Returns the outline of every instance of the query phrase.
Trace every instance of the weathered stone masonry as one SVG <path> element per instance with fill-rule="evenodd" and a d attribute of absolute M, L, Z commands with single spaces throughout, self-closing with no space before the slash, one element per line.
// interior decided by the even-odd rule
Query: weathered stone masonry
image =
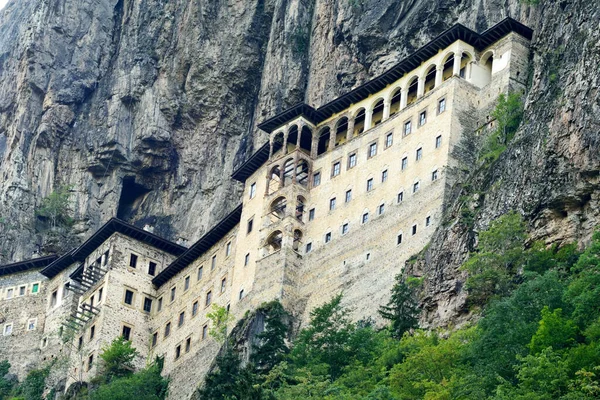
<path fill-rule="evenodd" d="M 120 335 L 126 336 L 140 352 L 139 367 L 155 356 L 165 357 L 164 373 L 171 376 L 170 398 L 188 398 L 210 366 L 219 346 L 208 335 L 208 313 L 214 303 L 227 307 L 236 320 L 265 301 L 277 299 L 304 323 L 310 310 L 343 290 L 345 302 L 353 307 L 353 318 L 375 317 L 377 306 L 385 302 L 394 278 L 409 257 L 425 247 L 444 214 L 444 197 L 457 178 L 451 173 L 458 162 L 453 156 L 464 130 L 462 115 L 475 117 L 477 128 L 489 124 L 489 112 L 499 94 L 524 88 L 532 30 L 508 18 L 480 35 L 458 24 L 378 78 L 317 109 L 301 104 L 258 125 L 271 139 L 235 171 L 233 178 L 245 184 L 242 203 L 188 249 L 113 218 L 82 245 L 65 255 L 3 266 L 0 270 L 0 300 L 3 334 L 0 338 L 0 358 L 8 358 L 19 375 L 40 364 L 40 358 L 65 357 L 68 361 L 63 372 L 66 385 L 93 377 L 101 348 Z M 26 295 L 16 296 L 24 285 Z"/>

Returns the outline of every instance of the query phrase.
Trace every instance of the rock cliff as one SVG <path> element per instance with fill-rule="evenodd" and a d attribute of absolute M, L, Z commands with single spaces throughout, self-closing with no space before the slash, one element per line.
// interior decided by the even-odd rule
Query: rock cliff
<path fill-rule="evenodd" d="M 426 321 L 430 324 L 446 324 L 465 312 L 461 292 L 462 275 L 456 269 L 476 240 L 476 231 L 507 209 L 518 209 L 527 216 L 533 235 L 550 243 L 587 239 L 600 220 L 599 200 L 600 142 L 600 34 L 598 28 L 600 6 L 591 0 L 519 0 L 11 0 L 0 16 L 0 261 L 18 260 L 48 251 L 47 240 L 36 224 L 35 208 L 45 196 L 62 186 L 71 185 L 75 236 L 81 240 L 113 215 L 140 225 L 154 225 L 155 232 L 171 239 L 196 240 L 204 230 L 238 203 L 241 187 L 228 178 L 234 167 L 267 139 L 255 126 L 264 118 L 301 101 L 318 106 L 377 75 L 458 21 L 480 32 L 508 15 L 534 28 L 533 56 L 524 122 L 511 146 L 491 168 L 464 175 L 473 190 L 448 200 L 448 227 L 441 229 L 423 257 L 411 266 L 410 273 L 426 275 Z M 466 193 L 475 215 L 474 229 L 452 220 L 459 212 Z"/>

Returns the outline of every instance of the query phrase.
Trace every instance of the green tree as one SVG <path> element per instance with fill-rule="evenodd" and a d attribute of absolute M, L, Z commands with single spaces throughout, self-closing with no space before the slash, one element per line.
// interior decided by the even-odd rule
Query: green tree
<path fill-rule="evenodd" d="M 9 372 L 11 365 L 7 360 L 0 361 L 0 399 L 4 399 L 8 397 L 16 383 L 15 381 L 6 378 Z"/>
<path fill-rule="evenodd" d="M 227 326 L 229 322 L 231 322 L 233 317 L 231 316 L 226 308 L 213 303 L 211 312 L 206 315 L 212 321 L 211 328 L 209 329 L 209 333 L 218 343 L 225 343 L 227 336 Z"/>
<path fill-rule="evenodd" d="M 126 340 L 122 337 L 118 337 L 108 346 L 104 347 L 102 352 L 99 356 L 101 360 L 100 373 L 98 376 L 98 380 L 108 383 L 115 379 L 126 377 L 132 375 L 134 371 L 134 360 L 139 354 L 136 349 L 132 347 L 131 342 Z"/>
<path fill-rule="evenodd" d="M 390 330 L 393 337 L 397 339 L 401 338 L 405 332 L 417 327 L 418 323 L 418 318 L 420 313 L 414 287 L 408 284 L 400 273 L 395 279 L 396 281 L 391 292 L 391 297 L 386 306 L 380 306 L 379 313 L 383 318 L 389 320 L 391 324 Z"/>
<path fill-rule="evenodd" d="M 158 358 L 154 362 L 142 370 L 124 377 L 116 378 L 107 384 L 101 384 L 96 390 L 91 392 L 90 398 L 93 400 L 130 400 L 134 399 L 155 400 L 164 400 L 168 392 L 168 385 L 169 381 L 161 376 L 161 372 L 163 367 L 163 360 Z"/>
<path fill-rule="evenodd" d="M 68 225 L 72 224 L 72 219 L 69 215 L 70 211 L 70 206 L 69 193 L 73 186 L 62 186 L 43 199 L 41 204 L 36 211 L 36 215 L 46 218 L 50 221 L 50 223 L 53 230 L 60 224 Z"/>
<path fill-rule="evenodd" d="M 265 316 L 264 322 L 265 326 L 264 331 L 257 335 L 259 344 L 253 346 L 253 352 L 251 356 L 251 360 L 259 371 L 264 372 L 270 371 L 277 363 L 281 362 L 289 351 L 285 341 L 289 329 L 287 323 L 290 317 L 279 301 L 273 301 L 263 307 Z"/>
<path fill-rule="evenodd" d="M 520 94 L 516 93 L 511 93 L 507 96 L 504 94 L 500 94 L 498 98 L 496 107 L 492 113 L 492 117 L 496 119 L 497 123 L 497 130 L 500 134 L 501 142 L 504 146 L 513 138 L 521 122 L 523 115 L 523 105 Z"/>
<path fill-rule="evenodd" d="M 555 350 L 559 350 L 563 348 L 568 347 L 575 343 L 575 335 L 577 330 L 575 324 L 571 321 L 563 317 L 561 307 L 552 311 L 545 305 L 541 312 L 542 315 L 537 332 L 533 336 L 529 345 L 530 350 L 532 354 L 536 354 L 549 347 Z"/>

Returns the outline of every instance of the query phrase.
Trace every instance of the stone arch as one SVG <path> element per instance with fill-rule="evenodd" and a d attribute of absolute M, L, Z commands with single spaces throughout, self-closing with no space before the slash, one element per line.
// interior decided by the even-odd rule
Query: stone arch
<path fill-rule="evenodd" d="M 295 229 L 293 232 L 293 240 L 292 247 L 294 251 L 298 252 L 302 245 L 303 233 L 300 229 Z"/>
<path fill-rule="evenodd" d="M 407 105 L 409 105 L 415 102 L 416 102 L 418 93 L 418 80 L 419 82 L 418 76 L 415 75 L 409 79 L 406 86 L 407 98 Z"/>
<path fill-rule="evenodd" d="M 295 215 L 298 220 L 302 222 L 303 222 L 303 218 L 305 213 L 307 200 L 303 197 L 304 196 L 298 195 L 296 201 L 296 210 Z"/>
<path fill-rule="evenodd" d="M 437 66 L 435 64 L 431 64 L 430 66 L 426 68 L 424 74 L 422 78 L 424 82 L 424 94 L 427 93 L 435 88 L 435 83 L 437 70 Z"/>
<path fill-rule="evenodd" d="M 268 180 L 268 187 L 267 194 L 269 195 L 273 193 L 279 189 L 281 185 L 281 173 L 280 166 L 276 165 L 271 168 L 271 169 L 269 173 Z"/>
<path fill-rule="evenodd" d="M 383 98 L 379 98 L 373 103 L 372 114 L 372 127 L 376 126 L 381 123 L 383 119 L 384 105 L 384 100 Z"/>
<path fill-rule="evenodd" d="M 359 109 L 358 109 L 354 117 L 354 129 L 353 136 L 357 136 L 364 132 L 365 122 L 365 108 L 361 108 Z"/>
<path fill-rule="evenodd" d="M 293 182 L 294 172 L 295 167 L 294 166 L 294 161 L 291 157 L 285 161 L 283 168 L 283 186 L 285 186 Z"/>
<path fill-rule="evenodd" d="M 453 52 L 448 52 L 450 53 L 446 54 L 442 60 L 442 81 L 445 81 L 453 76 L 453 72 L 454 64 L 455 53 Z"/>
<path fill-rule="evenodd" d="M 390 98 L 390 116 L 394 115 L 400 111 L 401 103 L 401 96 L 402 92 L 400 87 L 396 87 L 391 93 Z"/>
<path fill-rule="evenodd" d="M 287 200 L 284 196 L 280 196 L 271 202 L 269 209 L 270 215 L 274 218 L 270 218 L 274 221 L 278 219 L 282 219 L 285 217 L 287 206 Z"/>
<path fill-rule="evenodd" d="M 309 166 L 308 162 L 304 159 L 300 158 L 297 163 L 295 170 L 295 178 L 297 183 L 307 188 L 308 184 L 309 170 Z"/>
<path fill-rule="evenodd" d="M 283 131 L 279 131 L 274 134 L 272 145 L 272 154 L 274 154 L 278 151 L 283 147 L 284 139 L 284 133 Z"/>
<path fill-rule="evenodd" d="M 312 131 L 309 127 L 305 126 L 303 126 L 301 131 L 300 142 L 300 148 L 301 150 L 305 150 L 308 154 L 310 154 L 312 147 Z"/>
<path fill-rule="evenodd" d="M 320 130 L 318 140 L 317 155 L 320 155 L 326 152 L 328 149 L 329 144 L 330 140 L 330 128 L 327 126 Z"/>
<path fill-rule="evenodd" d="M 348 118 L 346 117 L 342 117 L 336 122 L 335 129 L 335 146 L 341 145 L 342 144 L 346 141 L 348 126 Z"/>
<path fill-rule="evenodd" d="M 267 255 L 272 254 L 280 250 L 281 250 L 283 239 L 283 234 L 281 230 L 276 230 L 269 235 L 265 243 L 264 247 L 267 253 Z"/>
<path fill-rule="evenodd" d="M 299 131 L 297 125 L 293 125 L 289 128 L 288 132 L 286 148 L 286 152 L 289 152 L 295 150 L 298 140 Z"/>

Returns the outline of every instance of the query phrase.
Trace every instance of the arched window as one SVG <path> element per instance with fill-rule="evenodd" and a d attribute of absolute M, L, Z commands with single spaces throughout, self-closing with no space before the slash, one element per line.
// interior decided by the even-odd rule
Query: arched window
<path fill-rule="evenodd" d="M 424 93 L 426 93 L 430 91 L 435 88 L 436 66 L 437 65 L 431 65 L 426 71 L 424 79 L 425 79 L 424 88 Z"/>
<path fill-rule="evenodd" d="M 302 245 L 303 232 L 298 229 L 295 229 L 293 235 L 293 242 L 292 247 L 294 251 L 299 251 Z"/>
<path fill-rule="evenodd" d="M 269 236 L 266 242 L 265 249 L 269 255 L 276 252 L 280 250 L 282 246 L 283 236 L 282 232 L 278 230 L 272 233 Z"/>
<path fill-rule="evenodd" d="M 336 126 L 336 132 L 335 145 L 336 147 L 341 144 L 343 144 L 346 140 L 347 133 L 348 127 L 348 118 L 346 117 L 342 117 L 337 121 Z"/>
<path fill-rule="evenodd" d="M 383 119 L 384 101 L 383 99 L 379 99 L 375 104 L 373 109 L 372 118 L 372 126 L 376 126 L 381 123 Z"/>
<path fill-rule="evenodd" d="M 398 112 L 399 112 L 401 103 L 401 88 L 396 88 L 392 93 L 391 97 L 390 112 L 390 117 Z"/>
<path fill-rule="evenodd" d="M 330 138 L 330 128 L 328 127 L 324 127 L 320 132 L 318 142 L 317 155 L 320 155 L 326 152 L 328 149 Z"/>
<path fill-rule="evenodd" d="M 353 136 L 357 136 L 364 132 L 365 118 L 365 110 L 366 109 L 362 108 L 357 111 L 357 112 L 354 119 L 354 129 Z"/>
<path fill-rule="evenodd" d="M 306 126 L 305 125 L 302 129 L 301 133 L 300 144 L 300 148 L 310 154 L 312 146 L 312 132 L 310 128 Z"/>
<path fill-rule="evenodd" d="M 482 86 L 484 86 L 491 82 L 491 78 L 493 70 L 493 65 L 494 57 L 492 51 L 488 51 L 481 57 L 480 61 L 480 65 L 482 72 L 481 80 Z"/>
<path fill-rule="evenodd" d="M 273 154 L 277 153 L 283 146 L 284 138 L 284 134 L 283 132 L 280 132 L 276 133 L 274 138 L 273 141 Z"/>
<path fill-rule="evenodd" d="M 288 152 L 295 150 L 297 144 L 298 138 L 298 134 L 299 134 L 297 125 L 292 125 L 294 126 L 291 126 L 288 132 L 287 147 Z"/>
<path fill-rule="evenodd" d="M 460 77 L 466 79 L 470 79 L 471 78 L 469 68 L 469 64 L 473 61 L 473 57 L 467 52 L 463 52 L 461 58 L 460 73 Z"/>
<path fill-rule="evenodd" d="M 300 221 L 302 222 L 305 211 L 306 205 L 306 199 L 302 196 L 297 196 L 296 214 L 296 218 Z"/>
<path fill-rule="evenodd" d="M 273 193 L 279 189 L 280 185 L 280 169 L 278 165 L 275 165 L 271 170 L 269 174 L 268 193 L 269 195 Z"/>
<path fill-rule="evenodd" d="M 303 159 L 300 159 L 296 167 L 296 182 L 301 185 L 307 187 L 308 185 L 309 167 L 307 161 Z"/>
<path fill-rule="evenodd" d="M 288 159 L 284 164 L 284 169 L 283 173 L 284 185 L 285 186 L 291 183 L 292 183 L 294 172 L 294 163 L 293 159 Z"/>
<path fill-rule="evenodd" d="M 419 77 L 415 76 L 409 81 L 407 88 L 407 105 L 409 105 L 415 102 L 417 98 L 418 88 L 418 78 Z"/>
<path fill-rule="evenodd" d="M 271 203 L 270 208 L 270 215 L 275 218 L 271 218 L 273 222 L 277 220 L 277 219 L 281 219 L 284 218 L 286 210 L 287 204 L 287 199 L 282 196 L 277 198 Z"/>
<path fill-rule="evenodd" d="M 442 79 L 444 81 L 452 77 L 453 73 L 454 57 L 454 53 L 449 53 L 451 54 L 447 55 L 443 62 L 443 66 Z"/>

